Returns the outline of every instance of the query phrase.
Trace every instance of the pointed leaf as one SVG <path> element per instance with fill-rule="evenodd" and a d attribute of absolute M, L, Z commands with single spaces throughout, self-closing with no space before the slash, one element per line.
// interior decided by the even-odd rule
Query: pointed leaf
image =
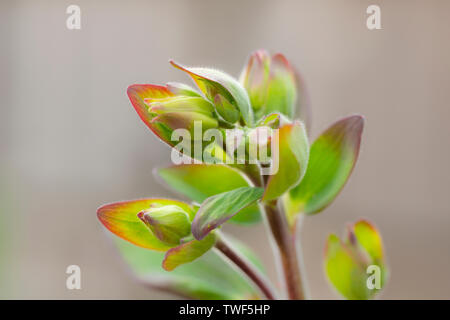
<path fill-rule="evenodd" d="M 218 227 L 238 213 L 243 209 L 254 203 L 261 198 L 263 192 L 263 188 L 249 187 L 242 187 L 237 189 L 219 194 L 206 199 L 199 208 L 192 224 L 192 233 L 196 239 L 202 239 L 212 230 Z"/>
<path fill-rule="evenodd" d="M 237 271 L 228 264 L 213 250 L 211 250 L 193 262 L 179 266 L 174 270 L 169 272 L 164 270 L 161 265 L 164 258 L 164 253 L 144 249 L 133 245 L 121 239 L 116 238 L 116 243 L 122 256 L 129 265 L 138 279 L 146 285 L 156 289 L 166 291 L 177 294 L 190 299 L 219 299 L 223 300 L 244 299 L 253 299 L 257 298 L 257 290 Z M 250 255 L 249 258 L 257 265 L 261 264 L 254 255 Z M 247 250 L 242 250 L 243 253 L 247 255 L 249 251 L 247 247 Z"/>
<path fill-rule="evenodd" d="M 207 198 L 214 195 L 242 187 L 246 187 L 250 186 L 249 181 L 237 170 L 225 165 L 215 164 L 186 164 L 184 165 L 173 166 L 156 170 L 155 173 L 174 190 L 183 195 L 198 203 L 202 203 Z M 232 222 L 246 224 L 254 223 L 260 221 L 261 217 L 259 209 L 257 205 L 252 205 L 242 210 L 229 221 Z"/>
<path fill-rule="evenodd" d="M 201 68 L 185 67 L 172 61 L 169 61 L 173 66 L 189 74 L 203 93 L 211 102 L 215 101 L 217 95 L 220 95 L 220 100 L 224 99 L 239 110 L 243 120 L 248 126 L 252 126 L 254 120 L 249 98 L 246 91 L 239 82 L 232 77 L 225 73 L 217 70 L 205 68 Z M 226 108 L 226 113 L 220 115 L 226 120 L 234 123 L 235 118 L 233 114 L 230 119 L 230 107 L 227 103 Z M 220 114 L 220 109 L 218 111 Z"/>
<path fill-rule="evenodd" d="M 300 212 L 311 214 L 319 212 L 328 206 L 335 198 L 344 186 L 350 175 L 354 167 L 358 156 L 364 121 L 362 116 L 354 115 L 340 120 L 335 123 L 318 137 L 311 146 L 309 162 L 307 171 L 302 181 L 285 196 L 285 202 L 289 219 L 291 222 L 295 220 L 295 216 Z"/>
<path fill-rule="evenodd" d="M 305 173 L 308 161 L 309 153 L 309 149 L 308 140 L 304 126 L 301 122 L 297 121 L 292 124 L 283 125 L 275 134 L 279 136 L 274 138 L 278 141 L 278 152 L 272 150 L 272 158 L 275 163 L 277 163 L 278 171 L 269 177 L 264 195 L 263 200 L 266 201 L 278 198 L 292 187 L 296 185 L 303 177 Z"/>
<path fill-rule="evenodd" d="M 190 206 L 182 202 L 168 199 L 144 199 L 138 200 L 120 202 L 104 205 L 97 210 L 97 215 L 102 224 L 110 231 L 117 236 L 130 242 L 138 246 L 159 251 L 165 251 L 172 247 L 158 239 L 144 223 L 139 219 L 138 214 L 142 211 L 155 206 L 168 205 L 175 205 L 181 208 L 189 214 L 192 221 L 194 214 Z"/>
<path fill-rule="evenodd" d="M 199 97 L 201 96 L 196 90 L 186 84 L 174 82 L 168 82 L 167 85 L 167 89 L 171 92 L 176 95 L 188 96 Z"/>
<path fill-rule="evenodd" d="M 163 268 L 168 271 L 173 270 L 180 265 L 191 262 L 203 255 L 213 247 L 216 241 L 216 237 L 215 234 L 210 234 L 202 240 L 197 240 L 195 239 L 182 244 L 167 251 L 163 263 Z"/>
<path fill-rule="evenodd" d="M 167 89 L 167 87 L 163 86 L 148 84 L 135 84 L 128 87 L 127 92 L 129 98 L 132 104 L 142 121 L 162 140 L 168 143 L 173 146 L 174 145 L 170 141 L 171 132 L 163 126 L 164 125 L 152 123 L 153 116 L 148 110 L 148 106 L 144 100 L 154 98 L 158 99 L 163 98 L 172 97 L 175 95 Z"/>

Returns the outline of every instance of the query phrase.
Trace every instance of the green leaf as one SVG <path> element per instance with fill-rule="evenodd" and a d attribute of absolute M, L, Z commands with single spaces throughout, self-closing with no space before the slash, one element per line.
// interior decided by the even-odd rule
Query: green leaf
<path fill-rule="evenodd" d="M 203 255 L 213 247 L 216 241 L 216 236 L 212 233 L 208 235 L 208 236 L 201 240 L 191 240 L 167 251 L 163 263 L 163 268 L 168 271 L 172 271 L 177 267 L 183 264 L 191 262 Z"/>
<path fill-rule="evenodd" d="M 142 249 L 118 238 L 116 238 L 116 244 L 122 256 L 130 267 L 137 278 L 146 285 L 156 289 L 174 293 L 190 299 L 217 299 L 224 300 L 247 299 L 253 299 L 257 298 L 258 292 L 241 274 L 224 261 L 222 257 L 213 250 L 209 251 L 199 258 L 190 263 L 182 265 L 170 272 L 164 270 L 161 266 L 165 253 Z M 254 255 L 250 255 L 249 258 L 253 261 L 257 260 L 256 265 L 262 265 Z M 248 254 L 249 250 L 242 250 L 243 253 Z"/>
<path fill-rule="evenodd" d="M 348 299 L 362 299 L 364 300 L 373 298 L 384 286 L 388 276 L 388 271 L 384 259 L 382 240 L 376 228 L 369 222 L 365 220 L 361 220 L 349 226 L 346 242 L 342 242 L 336 235 L 330 235 L 325 251 L 325 267 L 326 273 L 330 282 L 338 292 Z M 369 288 L 369 283 L 375 287 Z"/>
<path fill-rule="evenodd" d="M 303 180 L 284 197 L 285 206 L 287 210 L 288 217 L 291 223 L 295 220 L 296 215 L 301 212 L 308 214 L 320 212 L 332 202 L 344 186 L 350 175 L 354 167 L 358 156 L 364 121 L 363 117 L 355 115 L 340 120 L 335 123 L 319 136 L 314 142 L 311 147 L 308 167 Z"/>
<path fill-rule="evenodd" d="M 199 208 L 192 224 L 192 233 L 196 239 L 202 239 L 212 230 L 218 227 L 245 208 L 260 199 L 264 191 L 262 188 L 250 187 L 242 187 L 237 189 L 213 196 L 205 200 Z"/>
<path fill-rule="evenodd" d="M 185 96 L 200 97 L 201 95 L 191 87 L 187 85 L 182 83 L 172 82 L 168 82 L 166 86 L 169 91 L 178 96 Z"/>
<path fill-rule="evenodd" d="M 217 110 L 224 119 L 232 123 L 236 122 L 240 118 L 233 113 L 230 104 L 239 111 L 242 118 L 247 126 L 253 126 L 254 121 L 253 116 L 253 112 L 250 105 L 250 101 L 246 91 L 237 80 L 225 73 L 217 70 L 205 68 L 201 68 L 185 67 L 172 61 L 169 61 L 173 66 L 189 74 L 202 92 L 211 102 L 215 102 L 217 95 L 219 102 L 219 107 Z"/>
<path fill-rule="evenodd" d="M 246 187 L 251 186 L 249 182 L 238 170 L 225 165 L 217 164 L 186 164 L 182 165 L 174 166 L 158 169 L 154 172 L 168 185 L 173 189 L 179 193 L 198 203 L 202 203 L 207 198 L 214 195 L 242 187 Z M 251 205 L 243 210 L 232 218 L 230 222 L 245 224 L 255 223 L 261 221 L 261 215 L 257 205 Z"/>
<path fill-rule="evenodd" d="M 278 167 L 278 171 L 269 177 L 263 199 L 265 201 L 275 199 L 279 197 L 299 182 L 303 177 L 305 173 L 309 156 L 309 148 L 307 136 L 304 126 L 301 122 L 297 121 L 292 124 L 285 125 L 275 132 L 275 137 L 278 141 L 278 150 L 271 150 L 272 156 L 273 166 Z"/>
<path fill-rule="evenodd" d="M 166 199 L 144 199 L 119 202 L 101 206 L 97 211 L 98 218 L 105 227 L 115 235 L 136 245 L 145 248 L 160 251 L 165 251 L 173 247 L 159 240 L 151 230 L 139 219 L 138 214 L 147 209 L 167 205 L 175 205 L 181 208 L 190 215 L 190 219 L 193 219 L 194 213 L 191 207 L 184 202 Z"/>

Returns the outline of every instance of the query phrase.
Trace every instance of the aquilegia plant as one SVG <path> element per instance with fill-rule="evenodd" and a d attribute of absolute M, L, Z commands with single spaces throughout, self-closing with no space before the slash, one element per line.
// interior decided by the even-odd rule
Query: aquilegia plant
<path fill-rule="evenodd" d="M 157 137 L 172 147 L 172 160 L 175 165 L 155 170 L 157 178 L 190 201 L 154 198 L 119 202 L 105 205 L 97 210 L 98 217 L 104 226 L 115 235 L 118 248 L 139 279 L 146 285 L 196 299 L 308 299 L 297 240 L 302 218 L 321 212 L 334 200 L 349 178 L 358 156 L 364 122 L 363 116 L 353 115 L 340 119 L 323 132 L 310 144 L 308 137 L 308 103 L 302 81 L 282 54 L 271 55 L 261 50 L 253 53 L 238 80 L 216 69 L 185 67 L 172 61 L 172 65 L 188 74 L 196 84 L 198 90 L 184 84 L 170 83 L 166 85 L 138 84 L 129 86 L 127 94 L 140 118 Z M 324 268 L 329 281 L 342 296 L 348 299 L 369 299 L 374 297 L 384 285 L 387 275 L 382 241 L 376 228 L 365 219 L 350 225 L 343 240 L 330 234 L 325 249 Z M 280 278 L 278 285 L 272 285 L 267 278 L 263 267 L 251 250 L 238 241 L 226 235 L 219 229 L 227 222 L 245 226 L 261 222 L 267 226 Z"/>

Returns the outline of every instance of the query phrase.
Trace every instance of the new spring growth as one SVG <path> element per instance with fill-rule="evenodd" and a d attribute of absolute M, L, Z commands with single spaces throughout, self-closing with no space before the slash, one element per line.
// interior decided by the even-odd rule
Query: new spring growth
<path fill-rule="evenodd" d="M 153 117 L 152 122 L 164 125 L 171 131 L 179 129 L 187 129 L 192 135 L 194 132 L 194 121 L 201 121 L 203 130 L 205 130 L 218 127 L 218 121 L 214 114 L 214 108 L 212 104 L 201 97 L 180 95 L 161 98 L 147 98 L 143 100 L 148 106 L 148 111 Z"/>
<path fill-rule="evenodd" d="M 159 240 L 169 245 L 176 246 L 180 244 L 181 240 L 191 233 L 191 224 L 188 213 L 178 206 L 174 205 L 165 205 L 165 206 L 150 208 L 142 211 L 138 213 L 138 216 Z"/>
<path fill-rule="evenodd" d="M 268 114 L 274 112 L 278 112 L 285 115 L 290 119 L 293 118 L 296 110 L 297 96 L 297 81 L 295 73 L 288 61 L 283 55 L 279 54 L 271 56 L 264 50 L 258 50 L 250 56 L 247 66 L 243 71 L 240 77 L 240 81 L 248 92 L 252 106 L 257 116 Z"/>
<path fill-rule="evenodd" d="M 257 265 L 249 250 L 228 240 L 223 225 L 230 223 L 248 225 L 265 221 L 276 246 L 275 258 L 283 269 L 279 278 L 284 293 L 280 296 L 292 299 L 308 298 L 304 288 L 300 257 L 293 242 L 301 218 L 318 214 L 330 206 L 348 181 L 358 158 L 365 118 L 359 115 L 346 116 L 333 123 L 312 140 L 308 134 L 309 122 L 309 101 L 301 78 L 282 54 L 269 55 L 264 49 L 251 54 L 238 80 L 217 69 L 198 67 L 185 67 L 173 61 L 169 62 L 190 77 L 196 85 L 195 89 L 181 83 L 169 83 L 165 85 L 135 84 L 128 87 L 127 94 L 139 117 L 157 137 L 172 147 L 171 157 L 173 165 L 155 170 L 156 174 L 164 183 L 190 201 L 186 202 L 171 199 L 149 198 L 111 203 L 100 207 L 97 212 L 98 218 L 107 229 L 122 239 L 141 248 L 127 247 L 123 254 L 139 273 L 144 270 L 147 283 L 195 299 L 225 299 L 274 298 L 279 296 Z M 343 240 L 332 234 L 327 241 L 324 263 L 326 275 L 334 288 L 347 299 L 371 299 L 383 288 L 388 274 L 381 238 L 375 227 L 364 219 L 350 226 Z M 162 262 L 163 271 L 151 265 Z M 190 267 L 176 270 L 179 266 L 191 263 Z M 234 267 L 219 260 L 225 257 Z M 121 251 L 125 242 L 120 242 Z"/>
<path fill-rule="evenodd" d="M 332 234 L 329 236 L 325 252 L 325 269 L 328 276 L 329 280 L 336 290 L 348 299 L 369 299 L 374 297 L 384 285 L 387 279 L 387 270 L 384 256 L 382 240 L 377 229 L 369 222 L 365 220 L 361 220 L 348 226 L 347 233 L 344 240 L 340 240 L 336 235 Z"/>

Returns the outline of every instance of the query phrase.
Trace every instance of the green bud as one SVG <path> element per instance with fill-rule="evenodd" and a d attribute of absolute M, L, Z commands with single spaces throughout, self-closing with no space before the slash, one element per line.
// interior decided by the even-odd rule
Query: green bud
<path fill-rule="evenodd" d="M 144 100 L 149 107 L 149 112 L 157 115 L 169 113 L 186 112 L 194 112 L 199 113 L 213 117 L 213 113 L 214 109 L 213 105 L 206 100 L 200 97 L 181 96 L 172 97 L 159 99 L 146 99 Z"/>
<path fill-rule="evenodd" d="M 191 224 L 188 213 L 178 206 L 174 205 L 165 205 L 167 206 L 156 207 L 144 210 L 138 213 L 138 217 L 142 220 L 158 239 L 167 244 L 175 246 L 179 245 L 181 240 L 191 233 Z"/>
<path fill-rule="evenodd" d="M 388 272 L 384 257 L 382 240 L 378 231 L 372 224 L 365 220 L 360 220 L 354 224 L 350 225 L 348 230 L 346 239 L 342 241 L 334 234 L 329 236 L 325 252 L 325 271 L 330 282 L 338 292 L 348 299 L 372 299 L 384 286 L 388 277 Z"/>
<path fill-rule="evenodd" d="M 201 97 L 181 96 L 172 97 L 159 99 L 145 99 L 145 102 L 148 106 L 148 113 L 155 115 L 151 123 L 157 123 L 164 126 L 167 130 L 172 131 L 178 129 L 188 129 L 192 135 L 193 133 L 195 121 L 201 121 L 202 127 L 202 131 L 212 128 L 218 128 L 218 120 L 214 114 L 214 106 L 208 101 Z"/>
<path fill-rule="evenodd" d="M 238 109 L 228 100 L 225 97 L 220 94 L 216 94 L 214 98 L 214 104 L 219 115 L 225 120 L 230 123 L 234 123 L 238 121 L 240 117 L 240 113 Z"/>
<path fill-rule="evenodd" d="M 249 96 L 252 106 L 255 111 L 259 110 L 265 105 L 267 98 L 268 85 L 269 81 L 270 67 L 270 57 L 268 53 L 264 50 L 258 50 L 250 56 L 248 63 L 245 69 L 241 75 L 241 82 L 248 92 Z"/>
<path fill-rule="evenodd" d="M 250 105 L 250 101 L 246 90 L 239 82 L 229 75 L 223 72 L 214 69 L 185 67 L 172 61 L 169 62 L 177 68 L 189 74 L 205 97 L 212 102 L 216 106 L 217 112 L 226 122 L 234 124 L 240 119 L 248 126 L 253 126 L 254 122 L 253 112 Z"/>
<path fill-rule="evenodd" d="M 240 81 L 247 91 L 249 95 L 252 106 L 258 117 L 274 112 L 282 113 L 290 119 L 294 117 L 297 100 L 297 82 L 295 73 L 292 67 L 284 56 L 279 54 L 270 57 L 268 53 L 262 49 L 252 54 L 249 59 L 248 63 L 241 74 Z"/>

